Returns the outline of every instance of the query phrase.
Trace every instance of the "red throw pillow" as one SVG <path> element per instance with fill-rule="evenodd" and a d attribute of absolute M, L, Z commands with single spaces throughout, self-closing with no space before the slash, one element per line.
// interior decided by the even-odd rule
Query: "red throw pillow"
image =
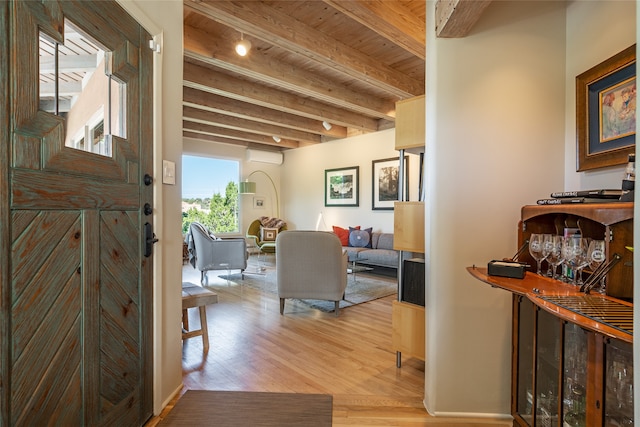
<path fill-rule="evenodd" d="M 332 226 L 334 233 L 339 237 L 342 246 L 349 246 L 349 230 L 336 226 Z M 356 229 L 360 229 L 360 225 L 356 227 L 351 227 Z"/>

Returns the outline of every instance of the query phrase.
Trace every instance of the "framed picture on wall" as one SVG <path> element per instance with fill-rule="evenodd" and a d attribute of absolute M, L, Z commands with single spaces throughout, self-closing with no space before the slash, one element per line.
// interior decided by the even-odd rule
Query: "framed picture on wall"
<path fill-rule="evenodd" d="M 253 199 L 253 204 L 254 209 L 264 209 L 265 207 L 265 197 L 255 196 Z"/>
<path fill-rule="evenodd" d="M 372 161 L 372 210 L 394 210 L 394 202 L 399 201 L 399 157 L 391 158 Z M 408 156 L 404 156 L 404 178 L 405 200 L 408 200 Z"/>
<path fill-rule="evenodd" d="M 636 116 L 636 44 L 626 49 L 576 77 L 576 94 L 577 172 L 627 163 L 628 155 L 635 152 Z"/>
<path fill-rule="evenodd" d="M 325 206 L 332 206 L 355 207 L 359 206 L 359 166 L 345 168 L 329 169 L 325 170 Z"/>

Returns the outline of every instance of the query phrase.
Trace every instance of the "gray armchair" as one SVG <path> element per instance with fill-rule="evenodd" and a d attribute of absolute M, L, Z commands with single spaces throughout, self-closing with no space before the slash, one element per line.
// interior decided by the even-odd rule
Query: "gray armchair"
<path fill-rule="evenodd" d="M 200 223 L 194 222 L 190 226 L 187 240 L 190 262 L 193 267 L 201 271 L 201 283 L 204 284 L 208 283 L 208 278 L 206 272 L 210 270 L 235 270 L 239 269 L 243 278 L 247 263 L 248 253 L 246 247 L 246 242 L 244 238 L 217 239 Z"/>
<path fill-rule="evenodd" d="M 335 302 L 335 316 L 339 314 L 339 301 L 343 299 L 347 281 L 347 253 L 343 252 L 339 238 L 334 233 L 318 231 L 284 231 L 278 234 L 276 241 L 276 252 L 277 290 L 280 301 L 280 314 L 284 312 L 285 298 L 292 298 L 328 300 Z"/>

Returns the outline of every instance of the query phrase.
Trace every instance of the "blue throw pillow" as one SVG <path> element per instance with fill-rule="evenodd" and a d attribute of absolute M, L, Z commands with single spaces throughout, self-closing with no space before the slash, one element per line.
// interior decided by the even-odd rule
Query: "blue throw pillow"
<path fill-rule="evenodd" d="M 349 245 L 353 247 L 372 248 L 372 243 L 371 238 L 372 228 L 362 230 L 350 229 L 349 238 Z"/>

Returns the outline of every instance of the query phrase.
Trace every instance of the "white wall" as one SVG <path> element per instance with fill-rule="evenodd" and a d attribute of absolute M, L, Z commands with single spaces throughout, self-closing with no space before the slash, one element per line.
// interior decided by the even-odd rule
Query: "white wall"
<path fill-rule="evenodd" d="M 183 34 L 182 25 L 183 3 L 179 0 L 120 0 L 121 5 L 148 30 L 153 37 L 162 43 L 162 54 L 154 54 L 154 172 L 154 225 L 159 241 L 154 248 L 154 399 L 154 413 L 158 414 L 182 385 L 181 304 L 182 235 L 181 230 L 181 198 L 180 175 L 176 177 L 176 185 L 162 185 L 162 159 L 175 162 L 177 171 L 181 166 L 182 142 L 182 92 Z"/>
<path fill-rule="evenodd" d="M 565 189 L 569 191 L 575 189 L 610 188 L 620 188 L 625 165 L 582 172 L 576 172 L 576 126 L 575 77 L 630 46 L 636 42 L 636 1 L 578 1 L 567 3 L 566 74 L 565 100 L 566 106 L 565 119 Z"/>
<path fill-rule="evenodd" d="M 467 265 L 485 266 L 489 260 L 509 256 L 517 250 L 517 226 L 522 206 L 563 187 L 565 46 L 564 2 L 492 2 L 469 36 L 461 39 L 436 39 L 433 30 L 427 30 L 427 59 L 426 166 L 427 170 L 426 225 L 426 330 L 425 407 L 434 415 L 508 415 L 510 411 L 511 295 L 473 279 L 466 270 Z M 434 1 L 427 2 L 427 29 L 434 29 Z"/>
<path fill-rule="evenodd" d="M 395 129 L 378 132 L 286 151 L 281 183 L 284 203 L 283 214 L 288 224 L 297 229 L 315 229 L 319 214 L 322 211 L 324 221 L 320 228 L 331 232 L 333 224 L 344 228 L 351 226 L 373 227 L 373 231 L 393 232 L 393 210 L 372 210 L 372 161 L 397 157 L 399 152 L 395 150 Z M 325 169 L 359 166 L 359 207 L 324 207 Z M 410 200 L 418 200 L 419 156 L 407 154 L 409 161 L 408 170 L 409 174 Z"/>
<path fill-rule="evenodd" d="M 575 76 L 636 42 L 635 2 L 579 2 L 493 2 L 469 36 L 458 40 L 436 39 L 432 31 L 427 31 L 427 212 L 426 216 L 427 254 L 427 362 L 425 376 L 425 406 L 433 414 L 508 414 L 510 398 L 510 295 L 469 278 L 464 267 L 474 264 L 483 266 L 492 258 L 507 256 L 516 251 L 517 227 L 521 205 L 530 204 L 554 191 L 587 189 L 601 187 L 620 188 L 623 166 L 576 174 L 575 109 Z M 434 2 L 428 2 L 427 28 L 434 28 L 433 15 Z"/>

